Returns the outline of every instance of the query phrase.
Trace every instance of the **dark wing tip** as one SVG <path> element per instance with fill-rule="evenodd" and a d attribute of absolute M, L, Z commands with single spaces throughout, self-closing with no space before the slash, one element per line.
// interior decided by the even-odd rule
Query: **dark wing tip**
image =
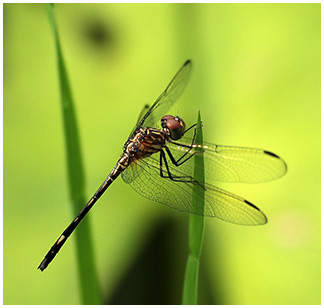
<path fill-rule="evenodd" d="M 260 209 L 250 202 L 246 200 L 243 201 L 257 210 L 260 211 Z"/>
<path fill-rule="evenodd" d="M 189 59 L 187 59 L 184 64 L 184 66 L 190 64 L 192 61 Z"/>
<path fill-rule="evenodd" d="M 265 155 L 266 154 L 274 157 L 280 159 L 280 157 L 273 153 L 269 151 L 264 150 Z"/>
<path fill-rule="evenodd" d="M 262 214 L 264 221 L 261 221 L 263 222 L 259 224 L 266 224 L 268 221 L 267 217 L 266 217 L 262 211 L 256 206 L 250 202 L 246 200 L 244 200 L 244 202 L 258 211 Z"/>
<path fill-rule="evenodd" d="M 277 159 L 283 164 L 284 168 L 283 173 L 282 172 L 281 176 L 285 174 L 286 174 L 288 167 L 285 161 L 277 155 L 272 152 L 264 150 L 263 149 L 264 154 L 271 156 Z"/>

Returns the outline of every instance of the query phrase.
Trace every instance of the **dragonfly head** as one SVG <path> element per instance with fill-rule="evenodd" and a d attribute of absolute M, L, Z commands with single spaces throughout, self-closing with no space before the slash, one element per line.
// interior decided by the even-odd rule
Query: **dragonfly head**
<path fill-rule="evenodd" d="M 172 140 L 176 140 L 180 139 L 183 135 L 185 130 L 185 125 L 184 121 L 177 116 L 176 117 L 169 115 L 167 115 L 161 118 L 161 125 L 163 129 Z"/>

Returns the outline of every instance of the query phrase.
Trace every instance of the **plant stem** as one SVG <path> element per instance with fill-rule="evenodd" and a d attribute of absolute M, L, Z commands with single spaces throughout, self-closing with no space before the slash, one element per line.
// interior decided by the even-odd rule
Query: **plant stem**
<path fill-rule="evenodd" d="M 79 134 L 72 95 L 60 43 L 58 32 L 55 21 L 54 8 L 54 4 L 46 4 L 50 23 L 54 36 L 59 78 L 62 113 L 64 129 L 69 190 L 74 217 L 80 210 L 86 202 L 85 193 L 85 180 L 79 138 Z M 87 218 L 75 232 L 77 252 L 77 259 L 79 272 L 81 295 L 83 304 L 101 304 L 100 296 L 99 283 L 95 267 L 93 247 L 91 237 L 90 221 Z"/>
<path fill-rule="evenodd" d="M 204 226 L 204 216 L 201 216 L 190 214 L 189 223 L 189 254 L 187 262 L 184 282 L 182 304 L 185 305 L 192 305 L 197 304 L 198 278 L 199 266 L 199 260 L 201 252 Z M 195 161 L 194 176 L 204 187 L 205 182 L 204 167 L 204 161 L 203 154 L 194 156 Z M 200 186 L 196 185 L 193 188 L 193 195 L 198 193 L 200 201 L 199 204 L 195 204 L 195 199 L 192 200 L 192 206 L 195 207 L 199 206 L 204 208 L 204 190 Z M 203 135 L 200 114 L 199 110 L 198 112 L 197 127 L 195 143 L 198 144 L 203 145 Z M 197 148 L 194 150 L 198 151 L 202 149 Z"/>

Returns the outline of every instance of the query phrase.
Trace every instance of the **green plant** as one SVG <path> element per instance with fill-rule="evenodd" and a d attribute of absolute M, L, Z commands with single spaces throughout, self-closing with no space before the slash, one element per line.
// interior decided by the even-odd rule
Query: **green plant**
<path fill-rule="evenodd" d="M 77 214 L 86 202 L 85 193 L 85 180 L 77 123 L 71 90 L 62 52 L 54 14 L 54 4 L 47 4 L 47 9 L 50 23 L 54 36 L 59 78 L 62 113 L 64 129 L 69 189 L 73 213 Z M 78 270 L 79 269 L 81 295 L 83 304 L 100 304 L 101 302 L 98 279 L 95 266 L 90 223 L 88 218 L 76 231 L 75 240 L 76 238 Z"/>
<path fill-rule="evenodd" d="M 187 261 L 183 290 L 182 304 L 189 305 L 197 304 L 198 279 L 199 265 L 199 260 L 201 252 L 204 226 L 204 216 L 201 216 L 190 214 L 189 221 L 189 253 Z M 205 182 L 204 167 L 204 159 L 203 155 L 194 155 L 195 162 L 194 173 L 194 177 L 204 186 Z M 192 203 L 192 207 L 204 207 L 204 189 L 198 185 L 194 185 L 192 193 L 199 195 L 200 204 L 195 204 L 197 199 L 193 198 Z M 195 143 L 198 144 L 203 145 L 203 134 L 200 113 L 198 110 L 197 127 Z M 198 147 L 195 151 L 202 151 Z"/>

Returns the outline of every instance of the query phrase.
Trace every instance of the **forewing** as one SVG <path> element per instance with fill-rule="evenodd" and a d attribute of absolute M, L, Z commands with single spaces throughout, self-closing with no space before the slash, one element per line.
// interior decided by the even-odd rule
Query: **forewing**
<path fill-rule="evenodd" d="M 287 171 L 287 167 L 284 161 L 279 157 L 271 152 L 260 149 L 240 147 L 220 146 L 206 142 L 204 142 L 203 148 L 203 152 L 205 164 L 205 174 L 207 179 L 223 182 L 259 183 L 274 180 L 284 175 Z M 187 148 L 192 144 L 192 139 L 183 138 L 178 142 L 188 146 L 181 146 L 170 143 L 166 144 L 177 159 L 185 153 L 189 151 L 188 155 L 195 153 L 195 155 L 201 155 L 201 152 L 196 151 L 198 145 L 193 145 L 192 149 Z M 192 174 L 194 159 L 192 158 L 179 167 L 179 170 L 185 173 Z"/>
<path fill-rule="evenodd" d="M 143 108 L 139 116 L 137 121 L 136 126 L 138 126 L 140 122 L 141 122 L 143 118 L 147 113 L 149 111 L 150 107 L 147 103 Z"/>
<path fill-rule="evenodd" d="M 123 174 L 123 178 L 137 193 L 150 200 L 163 204 L 180 211 L 189 212 L 194 214 L 218 218 L 231 223 L 243 225 L 257 225 L 264 224 L 268 221 L 265 216 L 259 209 L 249 202 L 244 199 L 212 185 L 208 184 L 205 185 L 205 203 L 204 208 L 197 205 L 202 197 L 203 189 L 198 193 L 192 196 L 192 188 L 194 184 L 174 181 L 168 178 L 162 178 L 160 175 L 160 168 L 158 156 L 160 154 L 156 154 L 142 160 L 138 161 L 135 168 L 126 169 Z M 186 175 L 170 165 L 169 170 L 174 177 L 186 177 Z M 163 173 L 166 174 L 167 172 L 164 166 Z M 193 198 L 198 202 L 191 203 Z M 196 204 L 194 208 L 191 204 Z"/>
<path fill-rule="evenodd" d="M 180 96 L 183 92 L 188 82 L 190 74 L 191 68 L 191 61 L 187 60 L 173 78 L 167 87 L 162 93 L 143 117 L 138 123 L 137 127 L 155 127 L 155 124 L 159 122 L 162 116 L 166 115 L 166 113 L 172 105 Z"/>
<path fill-rule="evenodd" d="M 129 136 L 129 138 L 132 136 L 135 131 L 139 126 L 139 124 L 142 120 L 144 116 L 148 111 L 150 108 L 150 106 L 146 104 L 143 108 L 140 113 L 137 121 L 135 126 L 132 130 Z"/>

